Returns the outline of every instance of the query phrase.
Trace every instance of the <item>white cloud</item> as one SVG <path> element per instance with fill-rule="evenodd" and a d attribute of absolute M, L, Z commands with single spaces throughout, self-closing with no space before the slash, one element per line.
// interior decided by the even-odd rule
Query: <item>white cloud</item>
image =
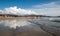
<path fill-rule="evenodd" d="M 53 2 L 49 3 L 40 5 L 36 5 L 32 7 L 32 10 L 40 14 L 52 16 L 60 16 L 60 4 L 57 4 L 56 2 Z"/>
<path fill-rule="evenodd" d="M 0 13 L 10 14 L 14 14 L 25 15 L 38 14 L 36 12 L 29 10 L 18 8 L 16 6 L 12 7 L 6 8 L 2 10 L 0 10 Z"/>
<path fill-rule="evenodd" d="M 31 7 L 32 8 L 28 10 L 26 9 L 17 8 L 16 6 L 3 9 L 4 10 L 0 10 L 0 13 L 10 14 L 14 14 L 23 15 L 29 15 L 34 14 L 45 15 L 56 16 L 60 16 L 60 4 L 57 4 L 57 2 L 50 2 L 52 3 L 48 3 L 40 5 L 35 5 Z"/>

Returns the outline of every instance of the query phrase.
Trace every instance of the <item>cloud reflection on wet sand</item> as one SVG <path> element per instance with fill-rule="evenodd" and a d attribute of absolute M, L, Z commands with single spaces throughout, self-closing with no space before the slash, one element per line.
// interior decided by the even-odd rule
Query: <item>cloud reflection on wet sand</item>
<path fill-rule="evenodd" d="M 40 27 L 35 24 L 29 22 L 25 19 L 14 19 L 10 20 L 0 20 L 0 36 L 52 36 L 52 35 L 46 32 L 41 29 L 40 28 Z"/>

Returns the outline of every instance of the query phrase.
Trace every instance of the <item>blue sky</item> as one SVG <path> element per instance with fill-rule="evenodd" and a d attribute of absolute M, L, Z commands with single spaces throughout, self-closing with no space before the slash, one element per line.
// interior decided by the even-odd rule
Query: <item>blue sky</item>
<path fill-rule="evenodd" d="M 0 1 L 0 9 L 2 9 L 8 7 L 16 6 L 22 8 L 29 8 L 34 5 L 41 4 L 50 3 L 48 2 L 53 2 L 54 1 L 54 2 L 58 0 L 1 0 Z"/>
<path fill-rule="evenodd" d="M 0 13 L 15 14 L 26 14 L 24 15 L 28 14 L 31 15 L 32 14 L 43 15 L 56 16 L 60 16 L 60 0 L 0 0 Z"/>

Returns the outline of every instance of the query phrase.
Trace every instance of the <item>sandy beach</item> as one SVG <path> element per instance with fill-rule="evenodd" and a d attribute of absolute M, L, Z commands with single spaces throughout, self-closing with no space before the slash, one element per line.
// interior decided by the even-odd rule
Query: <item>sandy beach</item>
<path fill-rule="evenodd" d="M 40 28 L 40 26 L 37 25 L 29 22 L 27 20 L 29 20 L 29 19 L 6 19 L 4 20 L 2 19 L 0 20 L 0 36 L 52 36 L 52 34 L 49 33 L 44 31 L 45 31 Z M 18 26 L 20 26 L 19 28 Z M 25 25 L 24 24 L 25 24 Z M 24 25 L 24 26 L 23 26 Z M 15 27 L 16 27 L 16 28 Z"/>

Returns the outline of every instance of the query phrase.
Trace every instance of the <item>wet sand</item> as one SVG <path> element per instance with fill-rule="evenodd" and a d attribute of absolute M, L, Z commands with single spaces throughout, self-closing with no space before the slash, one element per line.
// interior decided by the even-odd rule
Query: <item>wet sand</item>
<path fill-rule="evenodd" d="M 0 36 L 52 36 L 52 35 L 46 32 L 41 29 L 34 30 L 29 28 L 24 29 L 18 30 L 14 29 L 10 29 L 0 30 Z M 38 30 L 38 31 L 37 32 L 37 30 Z"/>
<path fill-rule="evenodd" d="M 7 20 L 0 20 L 0 36 L 51 36 L 53 35 L 49 33 L 44 31 L 40 28 L 41 27 L 37 25 L 29 22 L 25 19 L 26 20 L 22 19 L 16 19 L 18 20 L 15 19 L 11 20 L 13 19 L 9 20 L 11 19 Z M 11 28 L 8 26 L 12 26 L 13 25 L 15 27 L 17 28 Z M 23 26 L 22 27 L 21 25 L 22 24 L 27 24 Z M 20 25 L 20 27 L 18 27 L 19 25 Z M 1 25 L 2 24 L 4 25 Z M 4 26 L 5 25 L 7 26 Z"/>
<path fill-rule="evenodd" d="M 29 20 L 29 22 L 33 23 L 39 26 L 40 26 L 40 28 L 46 32 L 47 32 L 53 35 L 54 36 L 60 36 L 60 23 L 56 22 L 49 21 L 43 20 L 39 20 L 33 19 L 35 20 Z"/>

